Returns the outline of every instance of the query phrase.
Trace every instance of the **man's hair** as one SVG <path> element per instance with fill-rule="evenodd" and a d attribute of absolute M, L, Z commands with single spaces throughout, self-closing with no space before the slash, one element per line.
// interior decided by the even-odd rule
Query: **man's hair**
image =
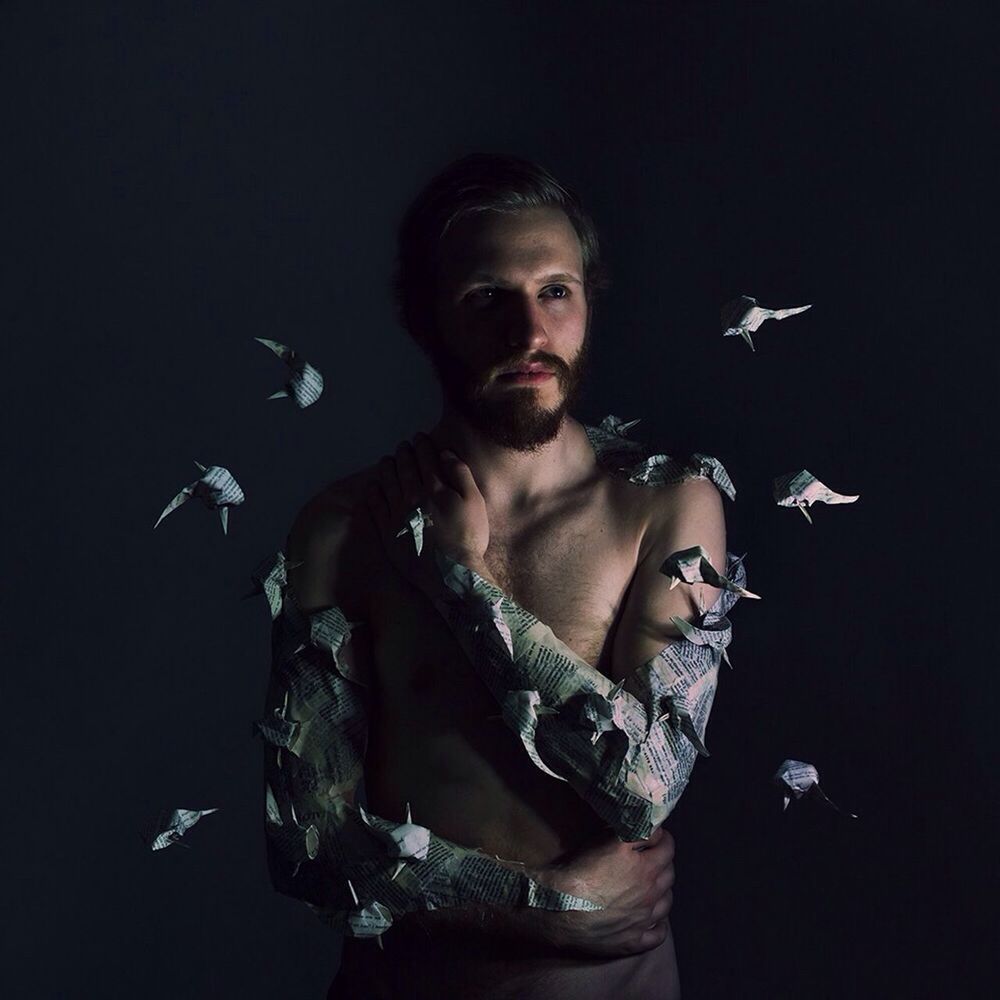
<path fill-rule="evenodd" d="M 484 212 L 513 213 L 529 209 L 552 206 L 564 211 L 579 238 L 582 254 L 584 290 L 591 308 L 598 293 L 610 285 L 601 260 L 596 228 L 575 194 L 554 178 L 546 169 L 525 159 L 505 154 L 476 153 L 457 159 L 432 178 L 407 209 L 398 230 L 396 270 L 391 283 L 398 321 L 423 348 L 434 333 L 433 304 L 438 276 L 439 250 L 450 227 L 468 215 Z"/>

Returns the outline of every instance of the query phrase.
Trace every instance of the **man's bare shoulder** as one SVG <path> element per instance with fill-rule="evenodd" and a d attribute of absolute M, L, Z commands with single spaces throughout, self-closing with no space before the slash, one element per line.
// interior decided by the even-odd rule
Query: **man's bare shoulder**
<path fill-rule="evenodd" d="M 363 504 L 365 489 L 376 474 L 376 466 L 373 464 L 327 484 L 304 504 L 296 516 L 296 522 L 315 530 L 320 529 L 329 524 L 334 524 L 345 516 L 357 512 Z"/>
<path fill-rule="evenodd" d="M 326 485 L 306 502 L 295 516 L 287 538 L 286 555 L 290 562 L 301 562 L 301 566 L 291 571 L 289 578 L 301 606 L 305 608 L 355 604 L 363 594 L 373 558 L 378 552 L 378 540 L 365 505 L 365 489 L 377 472 L 374 464 Z"/>
<path fill-rule="evenodd" d="M 642 507 L 645 521 L 645 529 L 641 549 L 641 558 L 650 552 L 667 546 L 682 547 L 679 543 L 680 539 L 703 534 L 706 547 L 724 535 L 724 512 L 721 493 L 711 480 L 704 478 L 691 478 L 674 483 L 653 487 L 643 485 L 627 484 L 642 494 L 634 501 Z"/>

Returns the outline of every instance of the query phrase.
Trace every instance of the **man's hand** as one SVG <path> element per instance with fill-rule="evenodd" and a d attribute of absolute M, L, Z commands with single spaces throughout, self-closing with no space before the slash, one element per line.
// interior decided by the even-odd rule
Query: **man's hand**
<path fill-rule="evenodd" d="M 378 480 L 369 485 L 366 495 L 367 505 L 391 562 L 407 579 L 419 583 L 428 572 L 426 560 L 432 558 L 432 545 L 456 561 L 475 569 L 483 565 L 483 556 L 489 544 L 489 527 L 486 504 L 469 467 L 450 451 L 439 454 L 429 436 L 421 433 L 397 446 L 394 457 L 383 456 L 377 467 Z M 417 505 L 432 523 L 425 526 L 424 550 L 418 560 L 410 531 L 397 538 L 397 534 L 408 524 L 408 516 Z"/>
<path fill-rule="evenodd" d="M 543 885 L 600 903 L 606 908 L 599 911 L 557 911 L 538 908 L 469 903 L 456 907 L 443 907 L 431 911 L 419 910 L 405 914 L 400 921 L 421 926 L 426 933 L 438 936 L 463 934 L 461 947 L 468 951 L 483 947 L 502 950 L 511 946 L 523 957 L 549 957 L 560 954 L 586 958 L 617 958 L 649 951 L 664 943 L 669 933 L 668 916 L 672 901 L 674 841 L 670 834 L 659 826 L 647 841 L 622 842 L 613 834 L 597 844 L 575 851 L 565 862 L 529 869 L 512 862 L 500 862 L 526 873 Z"/>
<path fill-rule="evenodd" d="M 668 916 L 672 901 L 674 840 L 662 826 L 655 829 L 648 841 L 622 842 L 613 836 L 596 845 L 579 850 L 565 862 L 542 870 L 540 880 L 552 887 L 602 904 L 606 908 L 600 911 L 569 911 L 547 914 L 546 935 L 557 948 L 597 956 L 616 957 L 640 953 L 659 946 L 669 934 Z"/>

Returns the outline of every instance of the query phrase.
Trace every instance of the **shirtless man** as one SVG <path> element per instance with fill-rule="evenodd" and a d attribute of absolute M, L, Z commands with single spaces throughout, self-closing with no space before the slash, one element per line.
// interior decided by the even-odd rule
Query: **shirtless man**
<path fill-rule="evenodd" d="M 330 989 L 330 998 L 420 997 L 674 1000 L 681 995 L 670 923 L 673 841 L 661 826 L 646 842 L 622 843 L 568 785 L 534 767 L 514 734 L 493 720 L 499 710 L 450 631 L 415 581 L 420 568 L 411 535 L 396 536 L 417 504 L 433 518 L 424 552 L 435 544 L 538 616 L 575 653 L 617 682 L 679 635 L 669 616 L 692 618 L 719 593 L 706 585 L 670 589 L 658 566 L 673 551 L 700 543 L 716 566 L 725 566 L 724 522 L 719 491 L 703 478 L 659 488 L 633 484 L 600 468 L 582 426 L 568 414 L 584 374 L 596 271 L 596 238 L 574 198 L 538 167 L 505 157 L 473 157 L 452 166 L 431 183 L 401 231 L 401 304 L 404 321 L 433 364 L 444 394 L 440 420 L 371 467 L 329 486 L 302 508 L 289 535 L 290 586 L 304 611 L 335 605 L 369 626 L 354 633 L 355 653 L 374 679 L 365 774 L 368 809 L 387 819 L 403 822 L 408 801 L 415 819 L 441 837 L 524 863 L 536 881 L 605 905 L 595 912 L 469 906 L 407 914 L 386 933 L 384 952 L 370 941 L 345 937 L 341 970 Z M 449 221 L 443 238 L 420 249 L 423 272 L 405 243 L 434 211 Z M 545 374 L 516 374 L 531 367 Z"/>

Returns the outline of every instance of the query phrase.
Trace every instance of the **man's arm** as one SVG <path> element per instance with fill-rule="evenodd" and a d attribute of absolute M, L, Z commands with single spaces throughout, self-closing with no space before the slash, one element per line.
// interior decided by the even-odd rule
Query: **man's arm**
<path fill-rule="evenodd" d="M 707 479 L 692 479 L 684 482 L 655 489 L 656 502 L 647 535 L 646 554 L 636 568 L 616 632 L 613 645 L 611 679 L 615 681 L 630 677 L 639 666 L 646 663 L 668 645 L 685 638 L 671 619 L 674 615 L 689 622 L 714 604 L 721 591 L 706 584 L 678 584 L 671 590 L 671 580 L 660 571 L 663 561 L 674 552 L 699 545 L 706 551 L 713 566 L 721 573 L 726 573 L 726 536 L 722 497 L 715 485 Z"/>
<path fill-rule="evenodd" d="M 737 560 L 723 562 L 724 538 L 720 499 L 708 476 L 729 482 L 718 461 L 701 455 L 693 466 L 671 468 L 663 497 L 671 516 L 659 519 L 662 530 L 645 556 L 626 622 L 616 664 L 617 684 L 573 652 L 547 626 L 480 572 L 489 528 L 483 528 L 485 504 L 469 468 L 454 456 L 435 472 L 435 456 L 417 442 L 422 483 L 413 480 L 413 462 L 386 461 L 382 485 L 368 500 L 386 550 L 394 562 L 419 564 L 411 579 L 420 587 L 427 576 L 435 578 L 425 589 L 501 708 L 502 720 L 519 736 L 533 763 L 549 775 L 567 781 L 623 841 L 643 839 L 671 812 L 687 782 L 696 753 L 706 753 L 703 740 L 720 660 L 732 635 L 725 613 L 737 597 L 727 590 L 705 616 L 698 614 L 698 592 L 684 594 L 687 585 L 671 590 L 656 561 L 686 539 L 695 538 L 719 563 L 718 570 L 746 578 Z M 415 519 L 432 526 L 429 536 L 415 530 L 408 543 L 399 537 L 399 526 Z M 420 558 L 414 558 L 415 543 L 423 539 Z M 655 651 L 636 666 L 631 658 Z M 659 467 L 673 460 L 654 455 Z"/>
<path fill-rule="evenodd" d="M 510 945 L 521 958 L 558 954 L 610 958 L 636 954 L 661 945 L 669 933 L 667 918 L 672 901 L 674 841 L 668 832 L 660 828 L 644 843 L 623 843 L 613 836 L 574 853 L 566 862 L 528 871 L 533 877 L 556 888 L 602 902 L 603 908 L 594 912 L 562 911 L 506 907 L 470 902 L 458 907 L 408 913 L 405 918 L 438 938 L 461 933 L 463 949 L 483 943 L 492 952 Z"/>
<path fill-rule="evenodd" d="M 616 682 L 630 678 L 638 667 L 646 663 L 670 644 L 684 639 L 684 635 L 670 618 L 678 617 L 690 622 L 714 604 L 720 593 L 719 589 L 702 583 L 692 585 L 680 584 L 671 589 L 671 580 L 660 571 L 663 562 L 672 553 L 698 545 L 704 549 L 715 568 L 724 573 L 726 565 L 726 536 L 722 496 L 713 483 L 705 479 L 693 479 L 656 490 L 657 500 L 646 535 L 645 554 L 635 570 L 614 637 L 610 678 Z M 483 559 L 469 560 L 469 568 L 499 590 Z"/>
<path fill-rule="evenodd" d="M 362 777 L 370 705 L 368 683 L 372 675 L 367 643 L 354 641 L 353 633 L 370 626 L 349 618 L 335 600 L 354 578 L 342 547 L 352 530 L 350 513 L 333 509 L 318 521 L 298 520 L 289 537 L 290 560 L 281 553 L 259 577 L 272 605 L 272 670 L 264 718 L 258 726 L 265 741 L 265 792 L 269 867 L 276 890 L 310 903 L 324 918 L 356 936 L 380 935 L 397 918 L 414 909 L 457 906 L 467 902 L 559 910 L 600 908 L 599 904 L 538 882 L 522 870 L 509 869 L 490 856 L 443 839 L 424 827 L 393 822 L 355 808 L 355 790 Z M 352 613 L 364 607 L 363 601 L 353 602 Z"/>

